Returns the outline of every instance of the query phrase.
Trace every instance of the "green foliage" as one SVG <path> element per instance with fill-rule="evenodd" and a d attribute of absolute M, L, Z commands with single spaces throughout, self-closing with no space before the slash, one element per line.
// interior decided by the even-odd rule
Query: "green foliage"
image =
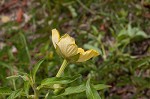
<path fill-rule="evenodd" d="M 23 8 L 23 23 L 18 23 L 14 20 L 7 23 L 3 23 L 0 21 L 0 84 L 0 99 L 5 99 L 9 98 L 12 99 L 17 98 L 21 99 L 32 98 L 36 93 L 41 98 L 49 99 L 53 98 L 60 99 L 99 99 L 100 95 L 102 99 L 109 98 L 114 99 L 131 98 L 136 99 L 140 98 L 149 99 L 149 91 L 150 73 L 149 75 L 150 67 L 150 58 L 149 37 L 150 39 L 149 28 L 150 24 L 149 17 L 149 0 L 144 0 L 140 1 L 136 0 L 78 0 L 63 0 L 59 1 L 55 0 L 33 0 L 27 1 L 29 5 Z M 56 27 L 60 32 L 61 35 L 67 33 L 75 38 L 78 46 L 87 49 L 96 49 L 100 54 L 100 56 L 83 63 L 78 63 L 76 64 L 72 63 L 68 65 L 62 77 L 55 77 L 62 61 L 62 59 L 56 53 L 51 41 L 51 30 Z M 14 14 L 15 6 L 19 3 L 17 3 L 11 8 L 1 12 L 2 15 L 8 15 L 13 16 L 11 19 L 14 19 Z M 54 84 L 62 84 L 60 94 L 54 95 Z M 91 80 L 87 78 L 91 75 Z M 8 1 L 4 0 L 4 4 Z M 9 4 L 12 0 L 8 0 Z M 83 76 L 75 76 L 79 74 Z M 130 92 L 131 88 L 134 91 Z"/>
<path fill-rule="evenodd" d="M 12 92 L 8 98 L 6 99 L 14 99 L 20 96 L 21 96 L 23 90 L 22 89 L 18 89 L 18 90 Z"/>
<path fill-rule="evenodd" d="M 93 85 L 90 84 L 90 78 L 89 78 L 86 83 L 86 94 L 88 99 L 101 99 L 101 98 L 96 90 L 93 86 Z"/>
<path fill-rule="evenodd" d="M 71 87 L 67 87 L 63 93 L 59 95 L 57 95 L 57 97 L 60 96 L 64 96 L 74 94 L 81 93 L 86 91 L 86 87 L 85 84 L 81 84 L 81 85 Z M 96 84 L 98 85 L 93 85 L 93 86 L 96 90 L 100 90 L 110 87 L 110 86 L 102 84 Z"/>
<path fill-rule="evenodd" d="M 0 95 L 7 95 L 11 93 L 13 91 L 9 88 L 5 87 L 1 87 L 0 90 Z"/>
<path fill-rule="evenodd" d="M 21 32 L 17 34 L 10 40 L 14 43 L 14 44 L 18 51 L 18 55 L 17 56 L 19 60 L 19 62 L 21 62 L 25 64 L 25 65 L 30 63 L 31 62 L 31 58 L 28 46 L 25 35 L 23 35 L 25 34 Z"/>
<path fill-rule="evenodd" d="M 73 77 L 56 77 L 48 78 L 44 79 L 41 83 L 41 86 L 50 86 L 54 84 L 68 84 L 74 81 L 80 77 L 80 75 L 77 75 Z"/>
<path fill-rule="evenodd" d="M 29 81 L 25 81 L 24 84 L 24 92 L 27 98 L 29 97 L 30 85 Z"/>
<path fill-rule="evenodd" d="M 32 78 L 35 83 L 36 74 L 40 66 L 43 62 L 45 60 L 40 60 L 34 67 L 31 73 Z"/>
<path fill-rule="evenodd" d="M 118 44 L 122 44 L 123 45 L 131 43 L 137 41 L 149 38 L 149 36 L 143 31 L 138 28 L 132 28 L 130 24 L 129 24 L 127 28 L 128 29 L 122 29 L 119 34 L 118 33 L 117 40 Z"/>

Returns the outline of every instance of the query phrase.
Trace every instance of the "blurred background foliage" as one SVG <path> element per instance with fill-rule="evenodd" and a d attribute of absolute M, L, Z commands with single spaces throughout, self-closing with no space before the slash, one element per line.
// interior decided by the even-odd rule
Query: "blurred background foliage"
<path fill-rule="evenodd" d="M 150 36 L 150 0 L 1 0 L 0 15 L 1 20 L 0 25 L 0 86 L 4 87 L 8 86 L 13 89 L 14 82 L 17 82 L 17 85 L 14 85 L 18 88 L 22 87 L 23 81 L 19 79 L 13 80 L 6 79 L 6 77 L 17 74 L 19 72 L 25 72 L 29 73 L 35 63 L 42 58 L 46 58 L 46 60 L 39 69 L 37 75 L 39 84 L 42 79 L 55 76 L 61 64 L 62 60 L 56 53 L 53 47 L 51 39 L 51 31 L 54 27 L 59 30 L 61 35 L 67 33 L 76 39 L 76 42 L 79 47 L 83 47 L 86 49 L 93 49 L 97 50 L 100 54 L 100 56 L 90 60 L 88 62 L 75 64 L 70 64 L 66 69 L 64 75 L 72 76 L 76 74 L 82 74 L 82 78 L 78 82 L 73 85 L 77 85 L 86 80 L 88 75 L 92 75 L 92 79 L 91 81 L 95 84 L 102 83 L 113 86 L 110 88 L 99 92 L 103 99 L 149 99 L 150 97 Z M 66 96 L 66 99 L 86 99 L 85 92 L 80 94 L 74 94 L 70 96 Z"/>

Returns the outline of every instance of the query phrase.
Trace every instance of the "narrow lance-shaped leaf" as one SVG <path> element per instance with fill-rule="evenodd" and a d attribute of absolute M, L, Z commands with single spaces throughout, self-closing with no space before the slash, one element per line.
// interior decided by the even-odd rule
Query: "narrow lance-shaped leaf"
<path fill-rule="evenodd" d="M 90 84 L 90 79 L 88 79 L 86 83 L 86 94 L 88 99 L 101 99 L 101 98 L 96 90 L 93 86 L 93 85 Z"/>
<path fill-rule="evenodd" d="M 24 76 L 20 75 L 13 75 L 8 77 L 5 79 L 14 80 L 20 78 L 21 78 L 25 81 L 29 80 L 28 79 L 28 76 L 30 75 L 22 75 Z"/>
<path fill-rule="evenodd" d="M 29 90 L 30 86 L 29 81 L 25 81 L 24 84 L 24 91 L 28 99 L 29 94 Z"/>
<path fill-rule="evenodd" d="M 14 99 L 22 95 L 23 89 L 20 89 L 13 91 L 7 99 Z"/>
<path fill-rule="evenodd" d="M 86 89 L 86 85 L 84 84 L 82 84 L 78 86 L 69 87 L 65 89 L 64 93 L 61 94 L 54 97 L 56 97 L 68 95 L 80 93 L 85 91 Z M 97 90 L 101 90 L 106 88 L 111 87 L 111 86 L 103 84 L 96 84 L 98 85 L 93 85 L 93 87 Z"/>
<path fill-rule="evenodd" d="M 36 74 L 41 64 L 42 64 L 44 60 L 40 60 L 34 67 L 31 74 L 32 74 L 33 80 L 35 81 Z"/>
<path fill-rule="evenodd" d="M 48 78 L 44 79 L 41 83 L 41 86 L 39 87 L 44 86 L 51 86 L 55 84 L 67 84 L 72 82 L 76 80 L 80 77 L 80 75 L 76 75 L 72 77 L 56 77 Z"/>
<path fill-rule="evenodd" d="M 21 50 L 19 55 L 23 55 L 26 56 L 28 57 L 21 58 L 23 56 L 20 56 L 20 57 L 22 61 L 27 62 L 31 63 L 29 62 L 31 62 L 31 58 L 28 47 L 26 39 L 24 34 L 23 33 L 19 33 L 19 44 L 17 45 L 21 44 L 23 46 L 19 48 Z M 25 54 L 26 55 L 24 55 L 24 54 Z"/>
<path fill-rule="evenodd" d="M 4 95 L 8 95 L 13 91 L 9 88 L 5 87 L 1 87 L 0 90 L 0 94 Z"/>

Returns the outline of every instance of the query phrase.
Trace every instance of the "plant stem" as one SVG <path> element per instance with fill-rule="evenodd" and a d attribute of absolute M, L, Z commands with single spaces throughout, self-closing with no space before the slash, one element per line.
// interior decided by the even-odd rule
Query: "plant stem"
<path fill-rule="evenodd" d="M 65 58 L 57 74 L 56 73 L 56 77 L 59 77 L 63 74 L 64 70 L 66 67 L 68 63 L 66 59 Z"/>
<path fill-rule="evenodd" d="M 38 90 L 37 90 L 35 85 L 33 85 L 34 95 L 34 99 L 39 99 L 39 95 Z"/>
<path fill-rule="evenodd" d="M 14 78 L 12 81 L 13 83 L 14 90 L 16 90 L 16 86 Z"/>
<path fill-rule="evenodd" d="M 49 94 L 49 90 L 47 93 L 48 94 L 46 94 L 44 99 L 47 99 Z"/>
<path fill-rule="evenodd" d="M 36 90 L 36 85 L 32 77 L 30 78 L 30 82 L 29 82 L 34 92 L 34 99 L 39 99 L 39 93 L 37 89 Z"/>
<path fill-rule="evenodd" d="M 107 56 L 106 55 L 105 49 L 103 44 L 101 42 L 101 46 L 103 55 L 103 58 L 105 61 Z"/>
<path fill-rule="evenodd" d="M 59 77 L 63 74 L 64 70 L 66 67 L 68 63 L 66 59 L 64 59 L 64 60 L 58 72 L 57 71 L 56 77 Z M 59 93 L 61 86 L 60 84 L 54 84 L 53 88 L 54 86 L 54 94 L 55 94 Z"/>

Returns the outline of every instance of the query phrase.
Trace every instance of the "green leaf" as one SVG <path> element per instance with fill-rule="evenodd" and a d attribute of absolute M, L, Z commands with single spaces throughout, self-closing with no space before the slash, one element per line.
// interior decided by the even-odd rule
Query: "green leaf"
<path fill-rule="evenodd" d="M 132 28 L 130 24 L 129 24 L 127 29 L 125 29 L 121 30 L 117 37 L 118 44 L 119 43 L 124 43 L 121 41 L 126 41 L 126 39 L 129 39 L 130 42 L 138 41 L 144 39 L 149 38 L 149 36 L 143 31 L 136 27 Z"/>
<path fill-rule="evenodd" d="M 48 78 L 44 79 L 41 83 L 41 86 L 52 86 L 54 84 L 67 84 L 71 83 L 76 80 L 80 77 L 80 75 L 76 75 L 72 77 L 56 77 Z"/>
<path fill-rule="evenodd" d="M 135 35 L 132 39 L 132 41 L 138 41 L 149 38 L 147 34 L 143 31 L 139 30 L 137 30 Z"/>
<path fill-rule="evenodd" d="M 149 84 L 150 80 L 150 77 L 144 77 L 146 78 L 138 77 L 132 77 L 132 80 L 133 84 L 137 85 L 135 86 L 140 86 L 141 90 L 143 88 L 150 88 L 150 82 Z"/>
<path fill-rule="evenodd" d="M 11 79 L 12 81 L 12 79 L 16 79 L 20 77 L 20 75 L 13 75 L 5 78 L 7 79 Z"/>
<path fill-rule="evenodd" d="M 30 75 L 24 74 L 26 75 L 21 76 L 23 75 L 13 75 L 6 78 L 6 79 L 13 80 L 18 78 L 22 78 L 25 82 L 26 81 L 28 80 L 28 76 Z"/>
<path fill-rule="evenodd" d="M 135 36 L 135 32 L 134 31 L 136 30 L 132 28 L 130 23 L 129 25 L 128 23 L 127 31 L 127 35 L 128 33 L 129 37 L 131 37 Z"/>
<path fill-rule="evenodd" d="M 9 69 L 12 71 L 13 69 L 11 65 L 0 61 L 0 65 L 4 68 L 8 68 Z"/>
<path fill-rule="evenodd" d="M 97 28 L 95 28 L 97 27 L 93 25 L 91 26 L 94 34 L 96 35 L 100 34 Z"/>
<path fill-rule="evenodd" d="M 33 80 L 35 81 L 36 74 L 41 64 L 43 63 L 44 59 L 42 60 L 40 60 L 34 67 L 31 74 L 32 74 Z"/>
<path fill-rule="evenodd" d="M 4 95 L 8 95 L 13 91 L 9 88 L 5 87 L 1 87 L 0 90 L 0 94 Z"/>
<path fill-rule="evenodd" d="M 92 85 L 96 90 L 100 90 L 111 87 L 111 86 L 103 84 L 98 84 L 96 85 Z"/>
<path fill-rule="evenodd" d="M 147 38 L 149 36 L 143 31 L 139 31 L 141 30 L 137 31 L 136 36 L 140 36 L 144 38 Z"/>
<path fill-rule="evenodd" d="M 127 30 L 123 29 L 122 29 L 117 36 L 117 41 L 120 42 L 123 40 L 127 39 L 128 37 L 129 39 L 129 36 L 127 32 Z"/>
<path fill-rule="evenodd" d="M 74 6 L 69 5 L 68 8 L 70 11 L 72 15 L 72 17 L 77 17 L 76 9 L 74 8 L 72 7 Z"/>
<path fill-rule="evenodd" d="M 25 64 L 23 65 L 27 65 L 31 62 L 31 58 L 29 48 L 27 42 L 26 37 L 24 33 L 21 32 L 19 33 L 12 37 L 14 38 L 11 39 L 16 48 L 17 48 L 18 52 L 17 57 L 18 55 L 19 62 L 21 62 Z"/>
<path fill-rule="evenodd" d="M 21 41 L 23 46 L 25 47 L 25 50 L 28 57 L 28 60 L 31 61 L 31 57 L 29 51 L 27 44 L 26 39 L 23 33 L 18 34 L 20 35 L 20 39 L 22 39 L 22 41 Z"/>
<path fill-rule="evenodd" d="M 64 96 L 67 95 L 80 93 L 85 91 L 86 89 L 86 88 L 85 84 L 80 84 L 82 85 L 71 87 L 69 87 L 65 89 L 64 93 L 61 94 L 56 96 L 56 97 L 60 96 Z M 112 86 L 101 84 L 96 84 L 98 85 L 93 85 L 93 87 L 97 90 L 101 90 Z"/>
<path fill-rule="evenodd" d="M 21 96 L 21 95 L 23 91 L 23 89 L 19 89 L 17 90 L 12 92 L 8 98 L 6 99 L 14 99 L 20 96 Z"/>
<path fill-rule="evenodd" d="M 75 94 L 79 93 L 84 92 L 86 87 L 85 88 L 85 84 L 84 84 L 77 86 L 73 87 L 69 87 L 65 89 L 65 92 L 61 94 L 56 96 L 56 97 L 61 96 L 70 95 L 71 94 Z"/>
<path fill-rule="evenodd" d="M 29 81 L 25 81 L 24 84 L 24 91 L 28 99 L 29 94 L 29 90 L 30 86 Z"/>
<path fill-rule="evenodd" d="M 86 83 L 86 94 L 88 99 L 101 99 L 101 98 L 96 90 L 93 86 L 93 85 L 90 84 L 90 79 L 88 79 Z"/>

